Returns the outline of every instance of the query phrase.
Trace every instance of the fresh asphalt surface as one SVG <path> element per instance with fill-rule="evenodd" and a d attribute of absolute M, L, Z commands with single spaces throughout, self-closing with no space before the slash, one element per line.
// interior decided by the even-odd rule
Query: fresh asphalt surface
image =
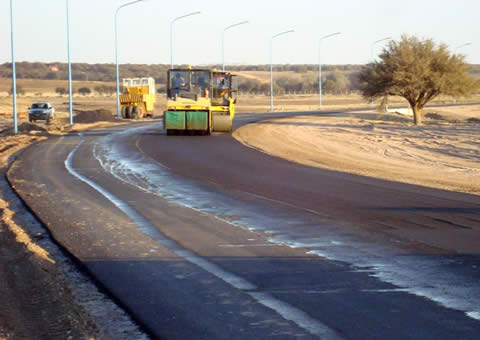
<path fill-rule="evenodd" d="M 473 311 L 465 301 L 480 301 L 477 287 L 480 277 L 480 262 L 478 252 L 480 205 L 478 196 L 443 191 L 373 179 L 303 166 L 266 155 L 242 145 L 225 133 L 209 136 L 165 136 L 160 123 L 147 122 L 134 125 L 138 132 L 112 135 L 133 126 L 85 132 L 82 136 L 72 134 L 33 145 L 19 155 L 8 175 L 13 187 L 47 227 L 55 239 L 83 264 L 93 276 L 154 338 L 191 339 L 343 338 L 348 339 L 479 339 L 480 316 L 470 317 L 465 313 Z M 420 287 L 397 286 L 395 274 L 403 275 L 409 270 L 418 271 L 419 278 L 428 271 L 427 285 Z M 393 278 L 385 279 L 373 266 L 365 268 L 365 259 L 380 259 L 385 263 L 395 258 Z M 442 287 L 458 286 L 458 282 L 464 283 L 463 300 L 442 302 Z M 278 113 L 261 115 L 237 115 L 235 127 L 267 118 L 293 115 Z M 129 163 L 109 164 L 109 153 L 117 147 L 130 158 Z M 461 239 L 461 250 L 449 244 L 449 237 Z M 329 244 L 344 244 L 336 254 Z M 150 166 L 132 171 L 148 161 Z M 402 232 L 407 227 L 414 239 Z M 448 280 L 438 275 L 447 272 Z M 434 291 L 439 277 L 439 291 Z"/>

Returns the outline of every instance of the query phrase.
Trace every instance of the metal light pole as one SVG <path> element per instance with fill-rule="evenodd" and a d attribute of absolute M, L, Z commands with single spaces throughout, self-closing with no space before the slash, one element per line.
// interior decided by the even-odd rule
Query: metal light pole
<path fill-rule="evenodd" d="M 223 29 L 222 38 L 222 69 L 223 73 L 225 71 L 224 52 L 224 47 L 225 33 L 227 30 L 237 26 L 249 23 L 249 21 L 241 21 L 243 22 L 239 22 L 226 27 Z"/>
<path fill-rule="evenodd" d="M 66 8 L 67 30 L 67 48 L 68 70 L 68 80 L 69 102 L 69 121 L 70 125 L 73 125 L 73 113 L 72 92 L 72 74 L 71 70 L 70 49 L 70 25 L 69 4 L 69 0 L 66 0 Z"/>
<path fill-rule="evenodd" d="M 341 34 L 341 32 L 337 32 L 332 34 L 331 34 L 321 37 L 319 41 L 318 53 L 319 71 L 319 105 L 321 108 L 322 104 L 322 73 L 321 54 L 321 44 L 324 39 Z"/>
<path fill-rule="evenodd" d="M 372 43 L 371 48 L 371 59 L 370 59 L 372 63 L 374 60 L 374 46 L 378 43 L 388 40 L 390 40 L 393 38 L 391 37 L 387 37 L 376 41 Z"/>
<path fill-rule="evenodd" d="M 466 43 L 465 43 L 456 47 L 455 50 L 455 51 L 459 49 L 460 48 L 472 45 L 472 43 L 470 42 Z"/>
<path fill-rule="evenodd" d="M 14 134 L 18 133 L 17 115 L 17 111 L 16 96 L 17 96 L 16 89 L 16 72 L 15 65 L 14 44 L 13 21 L 13 0 L 10 0 L 10 19 L 11 41 L 11 48 L 12 70 L 12 85 L 13 107 L 13 114 L 14 130 Z"/>
<path fill-rule="evenodd" d="M 391 37 L 385 37 L 387 38 L 380 39 L 372 43 L 371 48 L 371 59 L 370 59 L 373 64 L 374 61 L 374 47 L 376 44 L 387 40 L 391 40 L 393 38 Z M 372 96 L 370 104 L 373 105 L 374 103 L 374 99 Z"/>
<path fill-rule="evenodd" d="M 173 48 L 174 32 L 173 27 L 174 29 L 174 23 L 179 20 L 187 17 L 199 14 L 201 14 L 201 11 L 197 11 L 195 12 L 189 13 L 185 15 L 180 16 L 173 19 L 170 24 L 170 49 L 171 69 L 173 69 Z"/>
<path fill-rule="evenodd" d="M 145 1 L 147 0 L 136 0 L 122 5 L 117 8 L 116 10 L 114 19 L 115 23 L 115 52 L 116 74 L 116 83 L 117 115 L 117 119 L 120 119 L 120 102 L 119 75 L 118 52 L 118 35 L 117 31 L 118 27 L 118 13 L 121 8 L 140 2 Z"/>
<path fill-rule="evenodd" d="M 273 40 L 277 37 L 285 34 L 294 32 L 293 28 L 290 30 L 284 31 L 279 33 L 272 36 L 270 42 L 270 112 L 273 112 Z"/>
<path fill-rule="evenodd" d="M 471 42 L 466 42 L 468 43 L 465 43 L 456 47 L 454 50 L 454 53 L 456 53 L 456 51 L 460 48 L 468 46 L 472 44 Z M 456 104 L 457 100 L 456 101 L 456 96 L 454 96 L 453 99 L 453 104 Z"/>

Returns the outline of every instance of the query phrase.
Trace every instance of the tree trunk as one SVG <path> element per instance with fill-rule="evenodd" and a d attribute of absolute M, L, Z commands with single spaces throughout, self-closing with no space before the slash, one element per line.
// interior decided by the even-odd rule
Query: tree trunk
<path fill-rule="evenodd" d="M 417 107 L 419 106 L 415 105 L 411 105 L 412 110 L 413 114 L 414 122 L 415 125 L 422 125 L 422 110 Z"/>

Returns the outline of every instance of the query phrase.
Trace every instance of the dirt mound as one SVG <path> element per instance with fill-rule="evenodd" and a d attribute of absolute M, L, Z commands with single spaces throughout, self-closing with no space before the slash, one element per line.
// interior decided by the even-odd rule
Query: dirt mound
<path fill-rule="evenodd" d="M 467 121 L 469 123 L 473 123 L 480 124 L 480 119 L 478 118 L 468 118 Z"/>
<path fill-rule="evenodd" d="M 23 123 L 21 123 L 18 127 L 18 131 L 21 132 L 42 131 L 45 132 L 46 130 L 46 128 L 33 123 L 25 122 Z"/>
<path fill-rule="evenodd" d="M 89 123 L 94 123 L 100 121 L 111 121 L 115 120 L 112 111 L 104 109 L 97 109 L 99 110 L 87 111 L 78 111 L 78 113 L 74 118 L 74 122 L 76 123 L 80 123 L 84 124 Z"/>

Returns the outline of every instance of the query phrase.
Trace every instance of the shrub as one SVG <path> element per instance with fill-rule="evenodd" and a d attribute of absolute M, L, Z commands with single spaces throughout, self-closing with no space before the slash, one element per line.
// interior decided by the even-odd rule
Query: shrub
<path fill-rule="evenodd" d="M 78 89 L 78 93 L 84 96 L 89 94 L 91 93 L 91 89 L 87 87 L 82 87 Z"/>
<path fill-rule="evenodd" d="M 57 87 L 55 90 L 55 92 L 61 96 L 66 94 L 68 92 L 67 89 L 68 88 L 61 87 Z"/>

